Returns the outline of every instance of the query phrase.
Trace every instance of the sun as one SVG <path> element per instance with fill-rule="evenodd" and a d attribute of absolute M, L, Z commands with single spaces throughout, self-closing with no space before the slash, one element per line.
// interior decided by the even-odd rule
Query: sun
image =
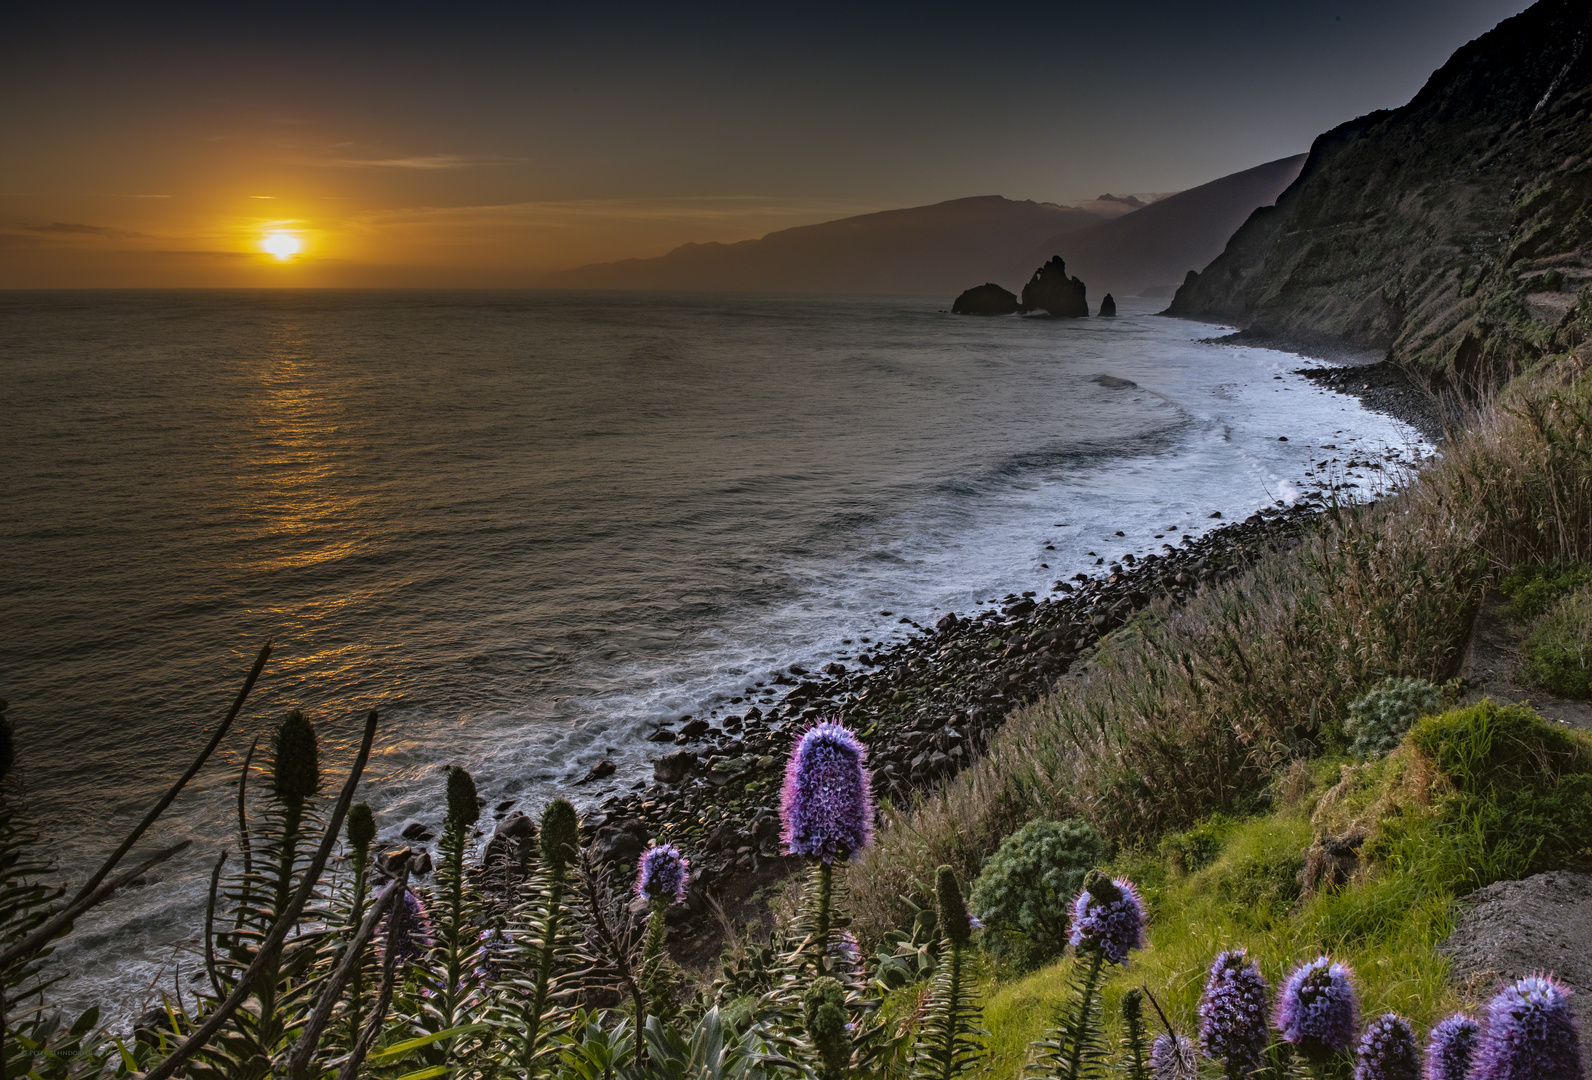
<path fill-rule="evenodd" d="M 274 232 L 266 235 L 261 242 L 261 247 L 267 252 L 280 260 L 286 260 L 299 253 L 302 246 L 300 239 L 292 234 L 284 232 Z"/>

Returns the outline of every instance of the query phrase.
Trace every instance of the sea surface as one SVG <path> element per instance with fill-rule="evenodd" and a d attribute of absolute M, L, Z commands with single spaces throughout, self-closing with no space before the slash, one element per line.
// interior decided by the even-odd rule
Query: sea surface
<path fill-rule="evenodd" d="M 79 881 L 204 743 L 267 638 L 276 650 L 233 734 L 152 834 L 150 844 L 192 838 L 193 849 L 87 920 L 60 953 L 68 1002 L 106 994 L 114 1018 L 199 976 L 195 943 L 210 864 L 232 842 L 233 788 L 246 749 L 294 706 L 318 723 L 327 788 L 335 790 L 366 711 L 380 709 L 381 730 L 363 791 L 388 842 L 406 819 L 439 820 L 444 765 L 465 764 L 491 803 L 512 799 L 533 814 L 556 792 L 587 805 L 650 776 L 648 732 L 660 721 L 725 712 L 788 664 L 846 660 L 948 610 L 968 611 L 1011 592 L 1035 591 L 1129 551 L 1143 554 L 1302 493 L 1329 477 L 1373 495 L 1390 475 L 1346 463 L 1390 454 L 1409 461 L 1428 451 L 1415 431 L 1292 374 L 1310 361 L 1271 350 L 1200 343 L 1220 329 L 1153 315 L 1160 302 L 1126 299 L 1112 321 L 949 316 L 944 299 L 547 293 L 211 292 L 0 293 L 0 373 L 7 413 L 0 439 L 0 688 L 19 739 L 12 794 L 37 818 L 67 881 Z M 604 757 L 619 765 L 607 781 L 573 784 Z"/>

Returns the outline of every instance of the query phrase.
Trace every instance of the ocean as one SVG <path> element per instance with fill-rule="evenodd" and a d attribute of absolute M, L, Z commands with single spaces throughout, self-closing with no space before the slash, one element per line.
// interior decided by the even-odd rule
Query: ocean
<path fill-rule="evenodd" d="M 651 777 L 646 733 L 660 720 L 718 713 L 788 664 L 845 660 L 940 614 L 1052 584 L 1128 552 L 1144 553 L 1304 493 L 1329 476 L 1373 497 L 1397 471 L 1351 470 L 1351 459 L 1413 460 L 1430 451 L 1413 429 L 1292 374 L 1312 362 L 1278 351 L 1200 342 L 1222 329 L 1155 316 L 1159 302 L 1126 298 L 1111 321 L 954 317 L 943 298 L 451 292 L 188 292 L 0 293 L 0 363 L 7 405 L 0 514 L 0 684 L 19 743 L 10 794 L 38 821 L 66 881 L 79 881 L 205 742 L 267 637 L 276 650 L 233 734 L 152 834 L 152 843 L 192 838 L 194 848 L 84 922 L 56 956 L 73 975 L 58 991 L 70 1003 L 113 992 L 113 1018 L 199 974 L 194 947 L 210 864 L 232 840 L 232 793 L 246 748 L 296 706 L 319 725 L 326 785 L 334 790 L 367 710 L 383 716 L 363 791 L 388 842 L 406 819 L 440 820 L 444 766 L 468 766 L 483 796 L 534 812 L 556 792 L 585 805 Z M 574 785 L 602 758 L 619 768 L 602 782 Z"/>

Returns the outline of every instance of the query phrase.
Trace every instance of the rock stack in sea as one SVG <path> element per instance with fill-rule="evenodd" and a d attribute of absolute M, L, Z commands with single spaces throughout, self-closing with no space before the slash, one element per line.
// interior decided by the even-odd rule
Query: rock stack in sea
<path fill-rule="evenodd" d="M 1023 289 L 1021 299 L 995 283 L 989 283 L 965 290 L 953 303 L 951 311 L 958 314 L 995 315 L 1043 312 L 1054 317 L 1087 317 L 1089 313 L 1085 284 L 1080 278 L 1067 276 L 1064 262 L 1058 254 L 1037 269 Z M 1107 295 L 1108 310 L 1103 306 L 1101 315 L 1115 315 L 1115 302 Z"/>
<path fill-rule="evenodd" d="M 964 291 L 952 304 L 952 313 L 979 315 L 1007 315 L 1016 313 L 1020 306 L 1017 296 L 997 284 L 987 283 Z"/>
<path fill-rule="evenodd" d="M 1116 305 L 1113 297 L 1110 293 L 1106 293 L 1103 299 L 1098 313 L 1100 317 L 1114 317 L 1117 313 Z"/>
<path fill-rule="evenodd" d="M 1029 282 L 1023 288 L 1020 311 L 1027 313 L 1042 310 L 1054 317 L 1087 317 L 1089 313 L 1084 282 L 1076 277 L 1068 277 L 1063 259 L 1057 254 L 1035 271 Z"/>

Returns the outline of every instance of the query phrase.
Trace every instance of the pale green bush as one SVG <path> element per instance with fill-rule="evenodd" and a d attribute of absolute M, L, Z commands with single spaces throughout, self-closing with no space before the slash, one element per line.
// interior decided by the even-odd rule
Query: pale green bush
<path fill-rule="evenodd" d="M 1423 679 L 1390 677 L 1350 705 L 1349 717 L 1345 724 L 1345 732 L 1352 737 L 1351 752 L 1358 757 L 1373 758 L 1384 756 L 1398 746 L 1405 734 L 1419 717 L 1439 711 L 1442 704 L 1441 694 L 1433 684 Z"/>

